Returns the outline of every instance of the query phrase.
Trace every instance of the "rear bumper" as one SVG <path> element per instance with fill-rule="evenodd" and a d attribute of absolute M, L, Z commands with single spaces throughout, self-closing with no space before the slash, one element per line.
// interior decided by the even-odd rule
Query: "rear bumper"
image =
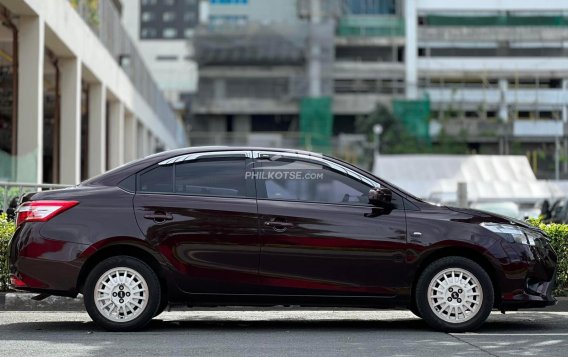
<path fill-rule="evenodd" d="M 34 223 L 28 223 L 18 229 L 10 243 L 9 251 L 10 255 L 9 265 L 10 271 L 11 288 L 30 292 L 49 293 L 66 296 L 73 296 L 77 294 L 77 282 L 83 261 L 81 254 L 88 246 L 81 244 L 43 238 L 38 233 Z"/>

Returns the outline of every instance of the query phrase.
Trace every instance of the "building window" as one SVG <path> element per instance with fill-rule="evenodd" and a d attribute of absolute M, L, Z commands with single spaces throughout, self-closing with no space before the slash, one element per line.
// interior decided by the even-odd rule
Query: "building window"
<path fill-rule="evenodd" d="M 177 29 L 173 28 L 165 28 L 162 33 L 163 37 L 166 38 L 173 38 L 177 37 L 178 33 Z"/>
<path fill-rule="evenodd" d="M 157 0 L 142 0 L 141 2 L 142 6 L 155 5 L 157 4 Z"/>
<path fill-rule="evenodd" d="M 175 13 L 171 11 L 167 11 L 162 14 L 162 20 L 165 22 L 171 22 L 175 19 L 176 15 Z"/>
<path fill-rule="evenodd" d="M 146 11 L 142 13 L 141 18 L 142 22 L 146 22 L 151 21 L 154 17 L 154 13 Z"/>
<path fill-rule="evenodd" d="M 176 61 L 178 60 L 178 56 L 174 55 L 158 55 L 157 57 L 156 55 L 156 60 L 159 61 Z"/>
<path fill-rule="evenodd" d="M 244 4 L 242 5 L 248 4 L 248 0 L 210 0 L 210 3 L 214 5 L 225 5 L 232 4 L 230 5 L 239 4 Z"/>
<path fill-rule="evenodd" d="M 190 28 L 184 30 L 184 37 L 189 38 L 191 38 L 193 36 L 194 30 Z"/>
<path fill-rule="evenodd" d="M 198 8 L 199 0 L 163 0 L 157 1 L 154 5 L 153 0 L 139 0 L 142 5 L 140 9 L 140 39 L 182 39 L 186 37 L 186 29 L 192 29 L 199 24 L 199 10 Z M 153 30 L 142 30 L 152 28 Z"/>
<path fill-rule="evenodd" d="M 141 38 L 155 38 L 157 37 L 157 33 L 156 29 L 150 27 L 146 27 L 141 29 Z"/>
<path fill-rule="evenodd" d="M 195 21 L 196 17 L 196 13 L 194 12 L 185 12 L 183 18 L 184 22 L 190 22 Z"/>
<path fill-rule="evenodd" d="M 209 20 L 210 24 L 214 25 L 242 25 L 247 23 L 248 19 L 248 17 L 244 15 L 210 15 Z"/>

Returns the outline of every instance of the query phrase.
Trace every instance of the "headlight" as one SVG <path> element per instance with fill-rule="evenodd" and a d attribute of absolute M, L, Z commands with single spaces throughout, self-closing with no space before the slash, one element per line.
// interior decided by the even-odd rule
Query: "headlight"
<path fill-rule="evenodd" d="M 510 242 L 524 244 L 534 246 L 535 244 L 535 239 L 542 236 L 538 233 L 525 228 L 508 224 L 488 223 L 481 223 L 481 226 L 499 235 L 504 238 Z"/>

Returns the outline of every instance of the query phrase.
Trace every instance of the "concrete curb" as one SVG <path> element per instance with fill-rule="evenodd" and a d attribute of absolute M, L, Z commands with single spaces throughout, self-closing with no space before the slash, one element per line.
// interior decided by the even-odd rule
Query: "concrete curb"
<path fill-rule="evenodd" d="M 71 298 L 51 296 L 41 301 L 37 301 L 30 299 L 39 294 L 12 292 L 0 293 L 0 311 L 85 311 L 81 294 L 76 298 Z M 529 311 L 556 312 L 568 312 L 568 297 L 558 297 L 558 302 L 555 306 L 551 306 L 543 309 L 532 309 Z M 259 308 L 237 308 L 240 310 L 259 310 Z M 182 306 L 178 306 L 174 310 L 183 310 L 188 309 Z M 200 308 L 191 310 L 202 310 Z M 268 308 L 261 308 L 262 311 Z"/>
<path fill-rule="evenodd" d="M 8 293 L 0 293 L 0 311 L 84 311 L 83 299 L 81 294 L 76 298 L 70 298 L 54 296 L 51 296 L 41 301 L 32 300 L 31 298 L 39 294 L 10 292 Z"/>

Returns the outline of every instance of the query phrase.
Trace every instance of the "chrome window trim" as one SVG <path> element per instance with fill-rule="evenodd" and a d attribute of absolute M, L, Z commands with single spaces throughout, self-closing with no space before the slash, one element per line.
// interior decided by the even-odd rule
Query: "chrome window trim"
<path fill-rule="evenodd" d="M 239 157 L 252 158 L 252 151 L 215 151 L 213 152 L 204 152 L 187 154 L 181 155 L 161 161 L 158 165 L 161 166 L 169 165 L 177 163 L 195 160 L 203 158 L 228 157 Z"/>
<path fill-rule="evenodd" d="M 295 159 L 304 159 L 317 162 L 328 167 L 345 174 L 355 179 L 368 185 L 373 188 L 376 187 L 380 187 L 380 184 L 348 168 L 334 162 L 328 160 L 324 158 L 321 154 L 280 152 L 274 151 L 253 151 L 252 154 L 253 158 L 257 159 L 264 155 L 272 155 Z"/>

